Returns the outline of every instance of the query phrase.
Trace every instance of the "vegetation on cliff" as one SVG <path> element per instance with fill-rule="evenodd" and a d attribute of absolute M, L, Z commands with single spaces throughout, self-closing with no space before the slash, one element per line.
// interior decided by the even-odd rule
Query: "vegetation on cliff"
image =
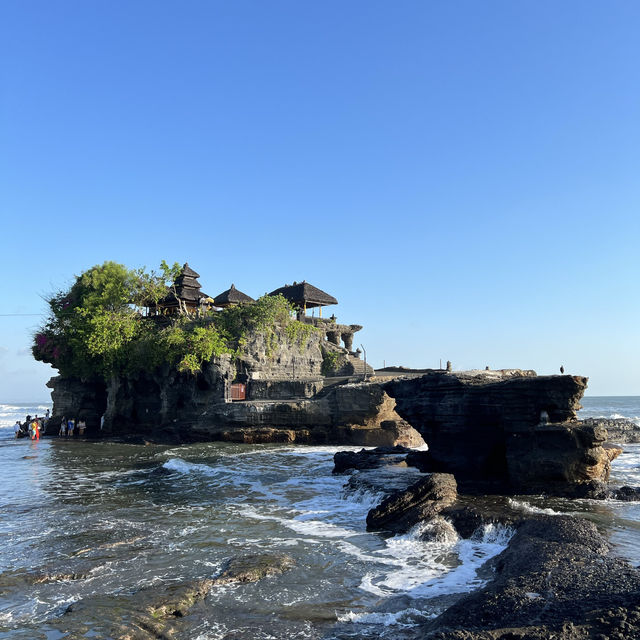
<path fill-rule="evenodd" d="M 185 372 L 196 373 L 207 360 L 227 354 L 234 356 L 241 353 L 250 333 L 264 333 L 268 345 L 275 345 L 275 327 L 282 327 L 290 342 L 303 345 L 315 328 L 293 319 L 293 306 L 281 296 L 264 296 L 253 303 L 231 307 L 221 311 L 206 311 L 190 314 L 183 311 L 174 315 L 145 317 L 143 312 L 150 302 L 156 303 L 169 293 L 181 268 L 177 263 L 172 266 L 163 261 L 159 273 L 142 269 L 131 270 L 122 265 L 109 261 L 91 268 L 77 277 L 69 289 L 55 293 L 47 299 L 49 314 L 43 325 L 35 334 L 31 353 L 38 360 L 49 363 L 65 375 L 84 377 L 98 376 L 102 377 L 144 369 L 151 369 L 167 364 Z"/>

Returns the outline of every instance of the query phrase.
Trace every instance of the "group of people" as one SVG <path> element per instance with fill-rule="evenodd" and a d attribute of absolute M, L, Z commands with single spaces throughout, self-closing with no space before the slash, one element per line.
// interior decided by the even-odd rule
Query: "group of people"
<path fill-rule="evenodd" d="M 86 428 L 86 421 L 81 417 L 77 422 L 75 418 L 67 418 L 63 416 L 61 420 L 59 432 L 59 437 L 73 437 L 77 426 L 77 435 L 80 437 L 84 436 Z"/>
<path fill-rule="evenodd" d="M 37 415 L 32 418 L 31 415 L 27 415 L 24 424 L 17 420 L 14 426 L 14 433 L 16 438 L 28 437 L 32 440 L 39 440 L 41 435 L 45 433 L 47 425 L 50 419 L 50 410 L 47 408 L 45 416 L 40 417 Z M 59 436 L 64 437 L 84 436 L 86 428 L 86 420 L 83 418 L 67 418 L 63 416 L 60 423 Z"/>
<path fill-rule="evenodd" d="M 50 410 L 48 408 L 44 416 L 39 416 L 36 414 L 32 419 L 31 415 L 27 415 L 24 423 L 16 422 L 14 426 L 14 434 L 16 438 L 28 437 L 32 440 L 39 440 L 41 435 L 45 430 L 50 418 Z"/>

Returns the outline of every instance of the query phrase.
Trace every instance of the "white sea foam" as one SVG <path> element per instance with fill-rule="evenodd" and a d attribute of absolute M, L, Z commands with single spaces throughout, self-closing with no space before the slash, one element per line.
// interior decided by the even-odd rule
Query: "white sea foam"
<path fill-rule="evenodd" d="M 386 626 L 413 626 L 420 622 L 423 622 L 435 615 L 428 615 L 414 608 L 409 608 L 394 612 L 387 612 L 357 613 L 350 611 L 336 616 L 339 622 L 350 622 L 360 624 L 374 624 Z"/>
<path fill-rule="evenodd" d="M 240 508 L 244 516 L 250 518 L 258 520 L 269 520 L 277 522 L 294 531 L 301 534 L 313 537 L 330 538 L 345 538 L 359 535 L 360 532 L 343 528 L 321 520 L 301 520 L 294 518 L 287 518 L 259 513 L 255 508 L 248 506 Z"/>
<path fill-rule="evenodd" d="M 510 507 L 529 514 L 540 514 L 556 516 L 563 515 L 572 515 L 567 513 L 554 510 L 555 509 L 538 507 L 527 502 L 513 499 L 514 498 L 508 498 L 507 502 Z"/>

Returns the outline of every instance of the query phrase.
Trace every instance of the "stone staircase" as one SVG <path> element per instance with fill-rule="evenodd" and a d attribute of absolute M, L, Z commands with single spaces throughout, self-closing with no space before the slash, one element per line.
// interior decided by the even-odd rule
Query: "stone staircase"
<path fill-rule="evenodd" d="M 368 377 L 374 374 L 374 370 L 368 363 L 365 370 L 365 364 L 363 360 L 357 357 L 351 355 L 347 355 L 347 362 L 343 368 L 345 370 L 350 370 L 348 375 L 358 376 L 362 376 L 366 373 Z"/>

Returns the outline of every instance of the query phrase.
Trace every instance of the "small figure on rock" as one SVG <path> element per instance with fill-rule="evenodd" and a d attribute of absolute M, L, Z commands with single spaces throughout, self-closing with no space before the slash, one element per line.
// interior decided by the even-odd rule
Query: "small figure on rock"
<path fill-rule="evenodd" d="M 18 438 L 21 430 L 21 425 L 19 421 L 16 421 L 15 425 L 14 423 L 14 432 L 15 438 Z"/>
<path fill-rule="evenodd" d="M 563 374 L 564 374 L 564 367 L 562 364 L 560 367 L 560 373 Z"/>
<path fill-rule="evenodd" d="M 446 366 L 446 370 L 447 372 L 451 372 L 452 370 L 452 365 L 451 361 L 447 361 Z"/>

